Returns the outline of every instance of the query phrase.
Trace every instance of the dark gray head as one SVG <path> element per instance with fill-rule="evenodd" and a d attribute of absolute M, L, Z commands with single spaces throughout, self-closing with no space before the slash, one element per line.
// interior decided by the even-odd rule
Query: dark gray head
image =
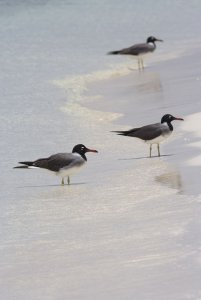
<path fill-rule="evenodd" d="M 162 123 L 166 123 L 170 124 L 173 120 L 182 120 L 183 122 L 183 119 L 181 118 L 175 117 L 170 114 L 166 114 L 162 117 L 161 122 Z"/>
<path fill-rule="evenodd" d="M 85 160 L 86 158 L 85 154 L 88 152 L 92 152 L 96 153 L 98 152 L 97 150 L 89 149 L 85 146 L 82 144 L 78 144 L 75 146 L 74 147 L 72 151 L 72 153 L 77 153 L 81 155 Z"/>
<path fill-rule="evenodd" d="M 148 36 L 146 43 L 155 43 L 157 41 L 163 42 L 163 40 L 155 38 L 156 37 L 151 36 L 149 38 Z"/>

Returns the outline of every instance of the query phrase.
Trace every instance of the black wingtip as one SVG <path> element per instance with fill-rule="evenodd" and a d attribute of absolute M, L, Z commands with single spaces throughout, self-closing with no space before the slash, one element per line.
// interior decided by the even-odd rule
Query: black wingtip
<path fill-rule="evenodd" d="M 111 131 L 109 132 L 117 133 L 117 135 L 126 135 L 128 133 L 124 131 Z"/>
<path fill-rule="evenodd" d="M 33 166 L 33 162 L 31 161 L 21 161 L 17 163 L 22 164 L 26 166 Z"/>
<path fill-rule="evenodd" d="M 110 55 L 115 55 L 119 54 L 119 51 L 111 51 L 106 54 Z"/>
<path fill-rule="evenodd" d="M 26 165 L 22 166 L 18 166 L 12 168 L 14 169 L 28 169 L 28 166 L 24 166 Z"/>

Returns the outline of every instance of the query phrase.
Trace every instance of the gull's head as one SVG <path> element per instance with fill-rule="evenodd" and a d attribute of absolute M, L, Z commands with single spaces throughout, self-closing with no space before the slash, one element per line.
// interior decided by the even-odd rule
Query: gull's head
<path fill-rule="evenodd" d="M 175 117 L 170 114 L 166 114 L 162 117 L 161 122 L 162 123 L 170 123 L 175 120 L 178 120 L 183 121 L 184 119 L 179 117 Z"/>
<path fill-rule="evenodd" d="M 81 144 L 77 144 L 76 147 L 75 145 L 72 151 L 72 153 L 77 153 L 81 155 L 86 154 L 84 153 L 91 152 L 98 153 L 98 151 L 96 150 L 87 148 L 85 145 Z"/>
<path fill-rule="evenodd" d="M 148 37 L 146 42 L 149 43 L 155 43 L 156 41 L 163 42 L 163 40 L 161 39 L 159 39 L 153 36 L 149 36 L 151 37 Z"/>

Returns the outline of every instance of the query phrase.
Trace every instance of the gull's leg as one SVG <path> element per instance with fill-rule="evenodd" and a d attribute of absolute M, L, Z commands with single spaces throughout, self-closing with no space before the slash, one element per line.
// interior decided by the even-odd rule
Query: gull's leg
<path fill-rule="evenodd" d="M 143 70 L 144 68 L 143 57 L 142 59 L 141 57 L 141 66 Z"/>
<path fill-rule="evenodd" d="M 152 148 L 152 144 L 150 144 L 150 158 L 151 156 Z"/>
<path fill-rule="evenodd" d="M 61 185 L 64 185 L 64 178 L 62 178 Z"/>
<path fill-rule="evenodd" d="M 158 155 L 160 158 L 160 145 L 158 144 L 157 143 Z"/>
<path fill-rule="evenodd" d="M 70 175 L 69 177 L 68 175 L 67 180 L 68 185 L 70 185 Z"/>
<path fill-rule="evenodd" d="M 140 57 L 138 57 L 138 69 L 140 70 L 141 69 L 140 62 Z"/>

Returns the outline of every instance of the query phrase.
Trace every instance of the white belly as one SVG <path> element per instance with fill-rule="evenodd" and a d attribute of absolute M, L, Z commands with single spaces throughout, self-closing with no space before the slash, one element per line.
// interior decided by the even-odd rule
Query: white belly
<path fill-rule="evenodd" d="M 162 142 L 166 139 L 171 135 L 171 131 L 168 132 L 168 133 L 161 135 L 158 137 L 154 139 L 145 141 L 147 144 L 158 144 Z"/>
<path fill-rule="evenodd" d="M 81 166 L 75 166 L 71 168 L 63 168 L 58 172 L 55 174 L 63 178 L 66 177 L 73 175 L 79 172 L 85 164 L 84 162 Z"/>

